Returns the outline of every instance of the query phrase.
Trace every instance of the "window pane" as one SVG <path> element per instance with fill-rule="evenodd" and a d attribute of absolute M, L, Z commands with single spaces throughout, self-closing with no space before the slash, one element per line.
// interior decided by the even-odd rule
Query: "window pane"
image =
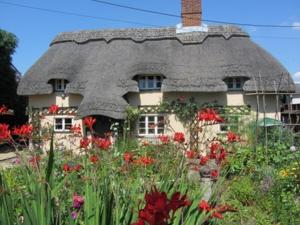
<path fill-rule="evenodd" d="M 148 118 L 148 122 L 154 122 L 155 120 L 155 116 L 149 116 Z"/>
<path fill-rule="evenodd" d="M 70 118 L 66 118 L 65 121 L 65 130 L 70 130 L 72 126 L 72 119 Z"/>
<path fill-rule="evenodd" d="M 63 129 L 62 124 L 56 124 L 55 126 L 55 130 L 62 130 Z"/>
<path fill-rule="evenodd" d="M 146 134 L 146 130 L 142 128 L 139 129 L 139 134 Z"/>
<path fill-rule="evenodd" d="M 149 76 L 148 79 L 148 87 L 149 89 L 153 89 L 154 87 L 154 77 L 153 76 Z"/>
<path fill-rule="evenodd" d="M 145 123 L 145 116 L 141 116 L 139 120 L 141 122 Z"/>
<path fill-rule="evenodd" d="M 155 134 L 155 129 L 148 129 L 148 134 Z"/>
<path fill-rule="evenodd" d="M 62 118 L 56 118 L 55 120 L 55 124 L 62 124 Z"/>
<path fill-rule="evenodd" d="M 236 89 L 241 89 L 241 83 L 236 83 Z"/>
<path fill-rule="evenodd" d="M 139 80 L 139 88 L 141 89 L 145 89 L 146 88 L 145 81 L 145 77 L 140 77 Z"/>

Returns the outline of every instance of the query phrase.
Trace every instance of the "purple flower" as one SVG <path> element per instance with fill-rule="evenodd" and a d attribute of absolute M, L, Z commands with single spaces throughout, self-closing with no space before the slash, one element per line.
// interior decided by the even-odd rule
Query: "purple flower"
<path fill-rule="evenodd" d="M 77 219 L 78 215 L 78 212 L 77 211 L 73 211 L 71 214 L 71 216 L 74 220 Z"/>
<path fill-rule="evenodd" d="M 84 198 L 81 196 L 79 196 L 75 194 L 73 197 L 73 208 L 78 209 L 82 208 L 81 207 L 84 203 Z"/>
<path fill-rule="evenodd" d="M 12 160 L 12 163 L 15 164 L 20 164 L 21 162 L 20 158 L 16 158 Z"/>

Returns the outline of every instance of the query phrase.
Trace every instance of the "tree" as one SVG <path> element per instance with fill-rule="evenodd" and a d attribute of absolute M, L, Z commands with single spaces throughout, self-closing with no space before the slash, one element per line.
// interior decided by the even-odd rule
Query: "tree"
<path fill-rule="evenodd" d="M 17 90 L 18 82 L 20 78 L 20 74 L 17 70 L 12 63 L 12 56 L 17 46 L 17 39 L 15 35 L 4 30 L 0 30 L 0 106 L 5 105 L 9 108 L 14 110 L 14 117 L 3 117 L 5 121 L 11 125 L 17 125 L 25 122 L 26 120 L 25 112 L 26 104 L 26 98 L 17 95 Z"/>

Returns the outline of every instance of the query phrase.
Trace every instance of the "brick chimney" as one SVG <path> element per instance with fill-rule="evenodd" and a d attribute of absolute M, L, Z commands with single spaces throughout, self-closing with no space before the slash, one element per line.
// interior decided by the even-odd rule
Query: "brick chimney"
<path fill-rule="evenodd" d="M 202 0 L 182 0 L 182 26 L 185 27 L 192 27 L 201 26 L 202 14 Z"/>

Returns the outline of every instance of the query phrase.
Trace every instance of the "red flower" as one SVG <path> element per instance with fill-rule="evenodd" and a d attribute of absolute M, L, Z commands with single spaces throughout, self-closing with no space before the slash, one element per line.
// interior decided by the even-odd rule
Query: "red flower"
<path fill-rule="evenodd" d="M 210 174 L 212 178 L 217 178 L 219 175 L 218 171 L 214 169 L 215 170 L 211 170 L 211 174 Z"/>
<path fill-rule="evenodd" d="M 141 165 L 149 165 L 153 164 L 155 160 L 153 158 L 149 157 L 145 156 L 147 157 L 141 157 L 136 160 L 135 163 Z"/>
<path fill-rule="evenodd" d="M 12 132 L 13 135 L 15 135 L 19 136 L 23 138 L 30 138 L 32 134 L 33 129 L 32 125 L 22 125 L 22 126 L 18 128 L 14 128 Z"/>
<path fill-rule="evenodd" d="M 144 208 L 139 211 L 138 221 L 137 222 L 132 224 L 133 225 L 143 225 L 147 224 L 152 225 L 168 225 L 168 220 L 170 217 L 170 212 L 173 211 L 173 213 L 180 208 L 190 204 L 191 203 L 187 200 L 185 195 L 181 196 L 179 192 L 174 193 L 169 201 L 168 197 L 167 199 L 167 194 L 164 192 L 160 192 L 154 187 L 151 191 L 151 192 L 146 194 L 145 196 L 146 204 Z"/>
<path fill-rule="evenodd" d="M 196 158 L 197 154 L 198 153 L 192 150 L 188 150 L 187 152 L 186 150 L 186 157 L 190 159 L 192 159 Z"/>
<path fill-rule="evenodd" d="M 204 166 L 205 165 L 206 165 L 210 158 L 207 156 L 201 156 L 200 159 L 200 165 Z"/>
<path fill-rule="evenodd" d="M 181 143 L 185 142 L 185 137 L 183 133 L 181 132 L 176 132 L 174 135 L 173 141 L 174 140 L 176 142 Z"/>
<path fill-rule="evenodd" d="M 75 134 L 80 135 L 81 133 L 81 126 L 79 125 L 73 125 L 70 129 L 71 132 Z"/>
<path fill-rule="evenodd" d="M 3 104 L 0 108 L 0 115 L 2 115 L 8 112 L 8 108 L 4 105 Z"/>
<path fill-rule="evenodd" d="M 211 216 L 212 218 L 215 217 L 213 218 L 223 219 L 223 218 L 222 214 L 216 211 L 214 211 Z"/>
<path fill-rule="evenodd" d="M 58 112 L 59 108 L 59 106 L 54 104 L 50 106 L 48 110 L 50 114 L 56 114 Z"/>
<path fill-rule="evenodd" d="M 72 169 L 70 165 L 68 164 L 64 164 L 63 166 L 63 170 L 66 172 L 70 172 Z"/>
<path fill-rule="evenodd" d="M 201 200 L 198 206 L 198 207 L 201 211 L 208 212 L 212 209 L 211 208 L 209 204 L 206 200 Z"/>
<path fill-rule="evenodd" d="M 92 117 L 86 117 L 86 119 L 85 117 L 83 121 L 86 127 L 87 127 L 92 131 L 93 130 L 93 126 L 96 122 L 96 119 Z"/>
<path fill-rule="evenodd" d="M 220 117 L 218 113 L 213 109 L 209 108 L 203 110 L 199 112 L 198 113 L 198 120 L 200 121 L 216 123 L 220 123 L 224 122 L 224 119 Z"/>
<path fill-rule="evenodd" d="M 232 143 L 240 141 L 240 136 L 236 135 L 234 132 L 230 131 L 228 131 L 227 135 L 227 139 L 229 143 Z"/>
<path fill-rule="evenodd" d="M 0 124 L 0 143 L 3 142 L 7 141 L 9 140 L 11 136 L 10 135 L 9 125 L 1 123 Z"/>
<path fill-rule="evenodd" d="M 94 164 L 98 162 L 99 161 L 99 157 L 97 155 L 94 155 L 90 156 L 90 162 Z"/>
<path fill-rule="evenodd" d="M 39 156 L 34 156 L 29 160 L 29 164 L 33 167 L 37 167 L 41 159 L 41 157 Z"/>
<path fill-rule="evenodd" d="M 169 141 L 169 136 L 165 135 L 161 135 L 160 134 L 159 139 L 164 145 L 168 144 L 170 140 Z"/>
<path fill-rule="evenodd" d="M 191 202 L 188 200 L 186 195 L 181 196 L 179 192 L 175 192 L 172 196 L 170 201 L 169 204 L 169 208 L 175 213 L 177 210 L 178 209 L 182 207 L 191 205 Z"/>
<path fill-rule="evenodd" d="M 222 148 L 220 151 L 220 153 L 218 157 L 217 158 L 217 162 L 218 164 L 222 162 L 224 160 L 225 160 L 227 155 L 225 149 Z"/>
<path fill-rule="evenodd" d="M 72 167 L 72 171 L 76 171 L 79 172 L 82 168 L 83 167 L 79 164 L 76 165 Z"/>
<path fill-rule="evenodd" d="M 94 142 L 98 148 L 102 149 L 103 150 L 108 150 L 110 148 L 111 144 L 112 144 L 110 140 L 101 138 L 96 138 L 94 141 Z"/>
<path fill-rule="evenodd" d="M 129 163 L 133 161 L 133 154 L 128 152 L 125 152 L 123 156 L 124 161 L 127 163 Z"/>
<path fill-rule="evenodd" d="M 87 138 L 85 137 L 86 138 L 82 138 L 80 141 L 80 148 L 87 149 L 91 141 Z"/>

